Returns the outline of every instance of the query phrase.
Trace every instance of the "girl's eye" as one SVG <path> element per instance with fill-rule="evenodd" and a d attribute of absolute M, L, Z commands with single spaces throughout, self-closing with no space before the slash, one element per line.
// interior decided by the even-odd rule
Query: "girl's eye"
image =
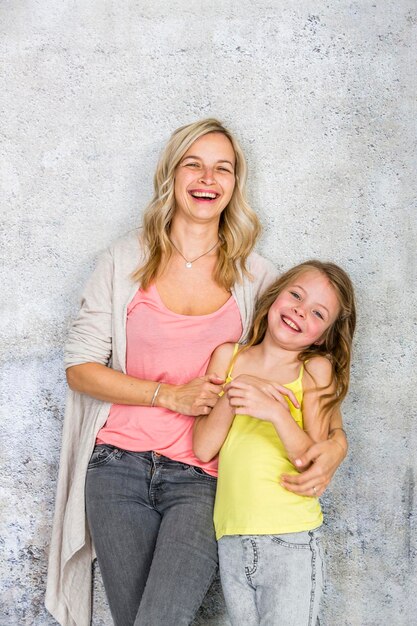
<path fill-rule="evenodd" d="M 321 312 L 319 311 L 314 311 L 314 313 L 319 319 L 324 320 L 324 318 Z"/>
<path fill-rule="evenodd" d="M 228 173 L 233 174 L 233 173 L 229 168 L 225 167 L 219 167 L 218 169 L 223 172 L 227 172 Z"/>
<path fill-rule="evenodd" d="M 199 167 L 199 164 L 196 162 L 189 162 L 185 163 L 185 166 L 188 167 L 194 168 Z"/>
<path fill-rule="evenodd" d="M 301 297 L 299 293 L 294 291 L 290 291 L 290 294 L 295 298 L 300 301 Z"/>

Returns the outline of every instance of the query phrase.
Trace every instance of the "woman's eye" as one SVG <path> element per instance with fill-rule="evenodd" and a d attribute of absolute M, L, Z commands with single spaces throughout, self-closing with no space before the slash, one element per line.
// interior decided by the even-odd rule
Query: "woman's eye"
<path fill-rule="evenodd" d="M 229 169 L 230 168 L 225 167 L 219 167 L 218 170 L 232 174 L 234 173 Z"/>
<path fill-rule="evenodd" d="M 189 162 L 184 164 L 186 165 L 184 166 L 194 168 L 199 167 L 199 164 L 195 162 Z"/>

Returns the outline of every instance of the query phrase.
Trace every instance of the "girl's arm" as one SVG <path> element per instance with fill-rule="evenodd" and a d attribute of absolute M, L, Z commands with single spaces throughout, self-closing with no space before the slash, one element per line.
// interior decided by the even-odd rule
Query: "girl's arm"
<path fill-rule="evenodd" d="M 256 385 L 251 384 L 248 377 L 238 377 L 229 385 L 227 394 L 231 405 L 241 412 L 263 420 L 270 421 L 274 426 L 287 452 L 289 460 L 293 463 L 309 449 L 313 444 L 324 440 L 328 438 L 330 416 L 325 414 L 320 408 L 320 397 L 325 393 L 331 393 L 333 386 L 329 384 L 332 374 L 331 363 L 323 357 L 317 357 L 309 361 L 308 369 L 311 375 L 305 372 L 303 380 L 304 393 L 303 402 L 303 414 L 304 430 L 300 428 L 292 417 L 287 402 L 278 402 L 271 395 L 267 394 Z M 319 391 L 320 387 L 326 387 L 325 391 Z"/>
<path fill-rule="evenodd" d="M 281 480 L 281 484 L 287 489 L 295 493 L 302 495 L 311 495 L 314 486 L 315 491 L 318 496 L 322 495 L 332 479 L 336 471 L 344 459 L 348 450 L 347 438 L 343 429 L 343 424 L 340 412 L 338 409 L 332 414 L 330 425 L 329 438 L 325 441 L 312 445 L 305 454 L 300 456 L 300 458 L 295 460 L 295 465 L 302 473 L 295 475 L 282 475 Z M 304 472 L 303 468 L 308 468 Z"/>
<path fill-rule="evenodd" d="M 223 395 L 214 406 L 208 416 L 202 416 L 197 417 L 194 423 L 193 436 L 193 450 L 195 455 L 203 462 L 208 462 L 217 455 L 222 445 L 226 438 L 234 417 L 234 412 L 229 403 L 227 396 Z M 234 344 L 228 343 L 220 346 L 214 351 L 207 370 L 207 374 L 217 371 L 222 373 L 226 372 L 232 358 L 234 348 Z"/>

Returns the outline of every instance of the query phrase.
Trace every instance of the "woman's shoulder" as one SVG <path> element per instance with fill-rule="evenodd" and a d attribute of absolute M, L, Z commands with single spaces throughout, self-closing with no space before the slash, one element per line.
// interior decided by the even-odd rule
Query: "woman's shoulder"
<path fill-rule="evenodd" d="M 279 272 L 275 265 L 270 261 L 256 252 L 252 252 L 249 256 L 247 262 L 247 269 L 252 277 L 251 281 L 254 287 L 256 297 L 262 294 L 279 276 Z"/>
<path fill-rule="evenodd" d="M 140 228 L 136 228 L 129 231 L 116 239 L 108 246 L 108 250 L 114 255 L 130 255 L 135 254 L 140 255 L 143 249 L 140 236 L 141 230 Z"/>
<path fill-rule="evenodd" d="M 123 275 L 129 275 L 135 271 L 143 260 L 144 254 L 140 236 L 140 229 L 136 228 L 128 232 L 124 235 L 116 239 L 110 244 L 107 247 L 98 258 L 97 267 L 104 265 L 104 267 L 109 265 L 113 268 L 111 272 L 120 273 Z"/>
<path fill-rule="evenodd" d="M 262 270 L 266 273 L 269 273 L 275 277 L 279 275 L 278 269 L 276 267 L 271 261 L 253 250 L 248 257 L 248 266 L 250 269 L 250 271 L 258 271 Z"/>

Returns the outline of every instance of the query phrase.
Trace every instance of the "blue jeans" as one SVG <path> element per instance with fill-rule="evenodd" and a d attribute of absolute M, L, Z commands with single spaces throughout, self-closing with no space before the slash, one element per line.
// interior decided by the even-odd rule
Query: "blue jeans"
<path fill-rule="evenodd" d="M 153 452 L 129 452 L 106 445 L 95 446 L 88 468 L 86 484 L 86 500 L 87 518 L 115 626 L 177 626 L 190 624 L 202 601 L 216 573 L 218 558 L 212 518 L 216 480 L 198 468 L 174 461 Z"/>
<path fill-rule="evenodd" d="M 324 566 L 318 530 L 278 535 L 247 535 L 225 536 L 220 539 L 218 545 L 221 581 L 229 616 L 233 626 L 314 626 L 317 621 L 318 610 L 324 582 L 323 566 Z"/>

